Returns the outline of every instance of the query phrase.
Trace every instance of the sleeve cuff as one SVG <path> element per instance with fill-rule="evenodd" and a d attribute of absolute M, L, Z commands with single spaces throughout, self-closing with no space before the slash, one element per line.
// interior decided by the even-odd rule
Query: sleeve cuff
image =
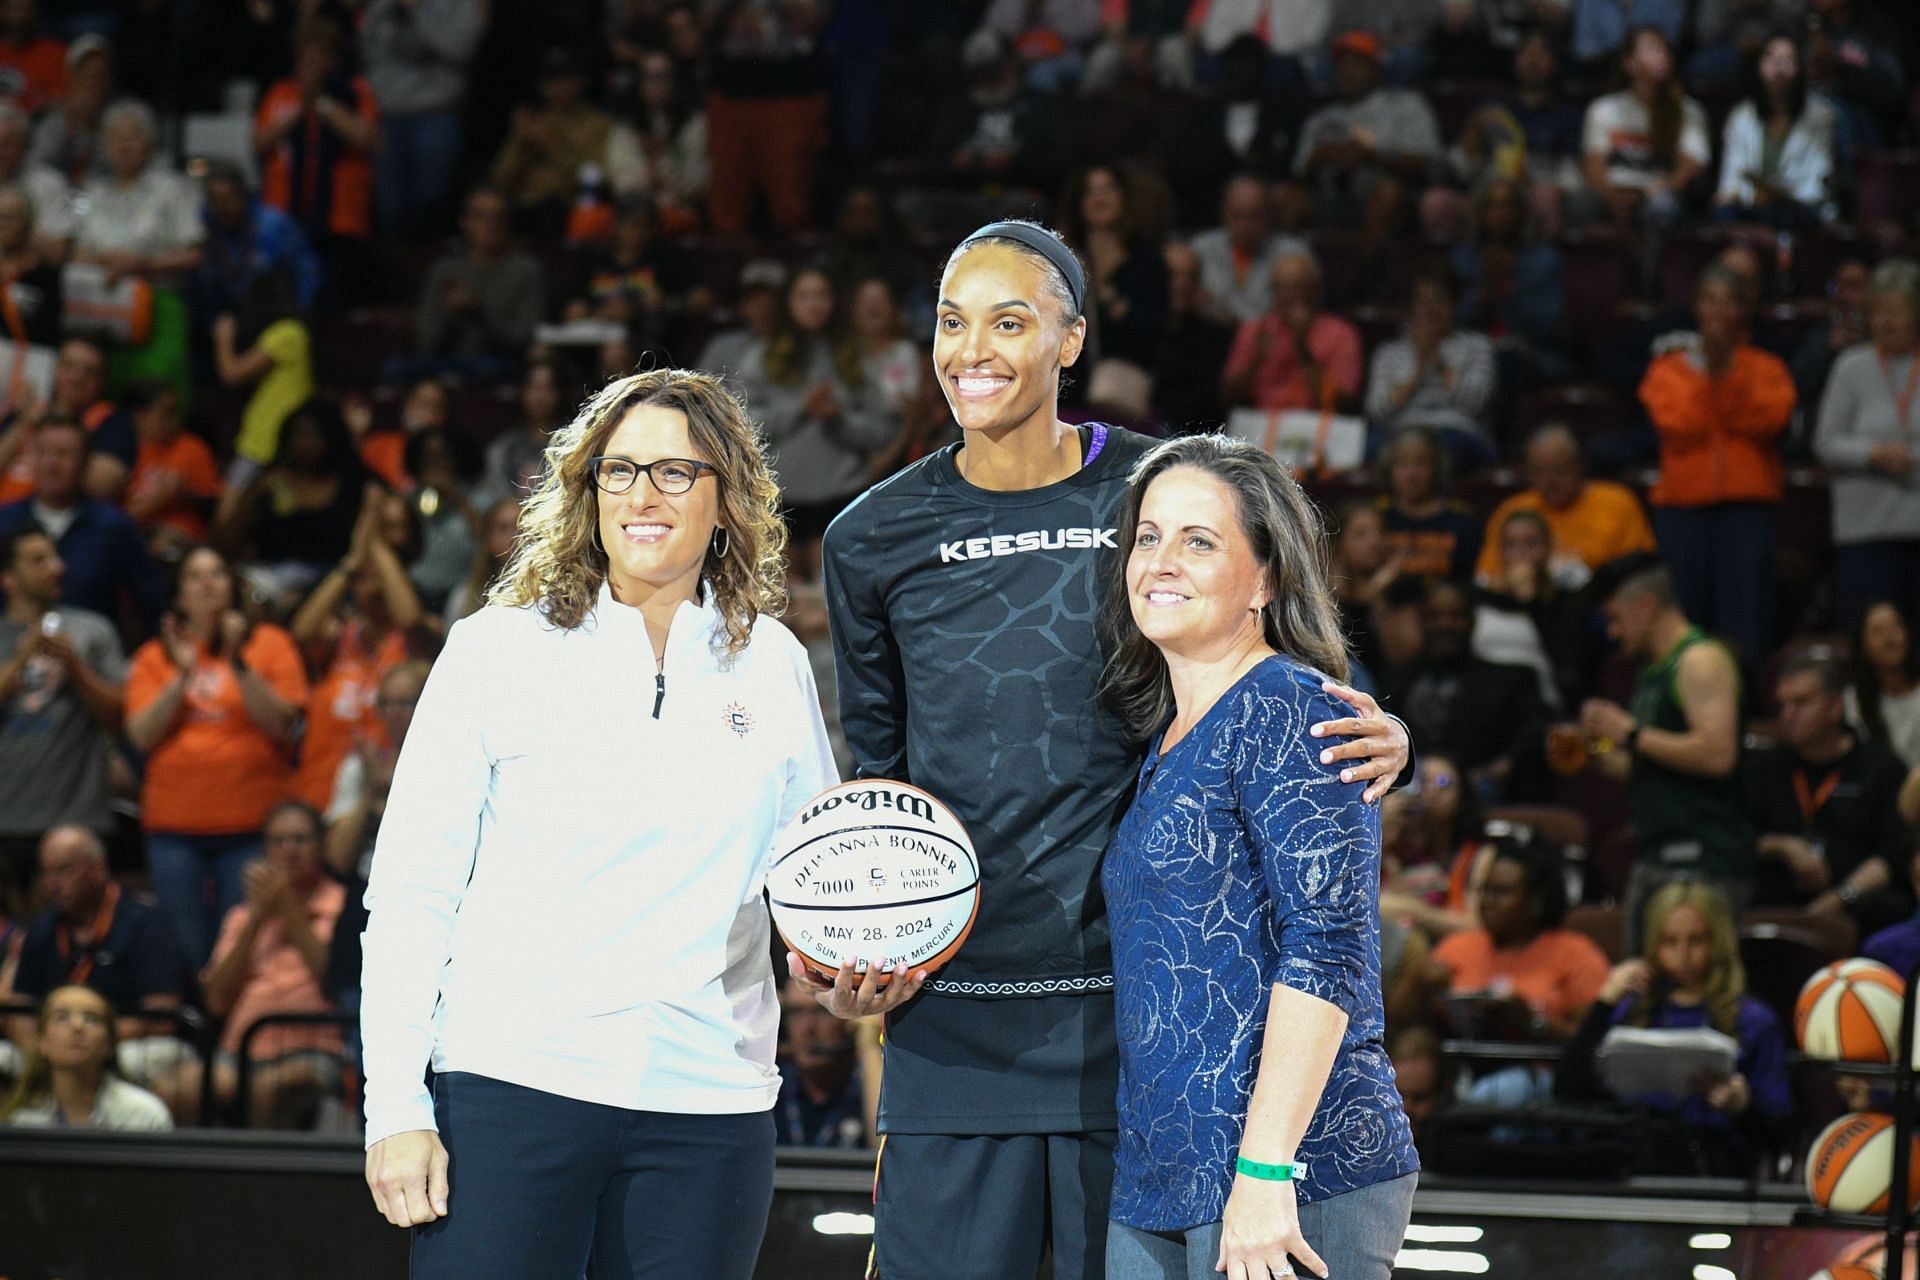
<path fill-rule="evenodd" d="M 364 1146 L 369 1149 L 378 1142 L 401 1133 L 424 1130 L 437 1132 L 437 1121 L 431 1095 L 423 1083 L 419 1089 L 401 1098 L 378 1101 L 369 1096 L 366 1107 L 367 1121 Z"/>

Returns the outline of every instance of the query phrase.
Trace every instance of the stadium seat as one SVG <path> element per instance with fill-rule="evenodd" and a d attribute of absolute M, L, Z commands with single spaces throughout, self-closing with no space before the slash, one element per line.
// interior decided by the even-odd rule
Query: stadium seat
<path fill-rule="evenodd" d="M 1770 926 L 1819 936 L 1838 959 L 1854 955 L 1859 940 L 1857 929 L 1848 917 L 1811 912 L 1798 908 L 1750 908 L 1743 916 L 1742 927 Z"/>
<path fill-rule="evenodd" d="M 1785 1026 L 1792 1026 L 1794 1004 L 1807 979 L 1824 965 L 1845 957 L 1849 949 L 1834 947 L 1830 936 L 1797 926 L 1762 922 L 1741 927 L 1738 943 L 1750 994 L 1773 1010 Z"/>
<path fill-rule="evenodd" d="M 1872 254 L 1858 233 L 1849 229 L 1828 227 L 1796 238 L 1793 247 L 1791 270 L 1791 292 L 1797 298 L 1824 298 L 1834 272 L 1841 263 L 1853 257 L 1868 258 Z"/>
<path fill-rule="evenodd" d="M 1564 313 L 1571 317 L 1590 317 L 1610 315 L 1619 301 L 1627 296 L 1633 267 L 1630 252 L 1616 234 L 1606 231 L 1567 232 L 1559 241 L 1564 265 Z"/>
<path fill-rule="evenodd" d="M 1662 244 L 1655 271 L 1655 297 L 1668 304 L 1685 304 L 1691 300 L 1700 276 L 1732 240 L 1726 233 L 1712 228 L 1703 228 L 1674 235 Z"/>
<path fill-rule="evenodd" d="M 1625 917 L 1623 908 L 1617 905 L 1583 905 L 1570 909 L 1563 927 L 1590 938 L 1615 964 L 1625 958 Z"/>
<path fill-rule="evenodd" d="M 1553 422 L 1563 422 L 1583 439 L 1622 429 L 1629 417 L 1629 409 L 1610 387 L 1596 382 L 1572 382 L 1545 388 L 1529 393 L 1521 399 L 1515 417 L 1516 439 L 1524 439 L 1540 426 Z"/>
<path fill-rule="evenodd" d="M 1861 156 L 1856 172 L 1856 206 L 1859 219 L 1864 223 L 1885 220 L 1902 220 L 1920 211 L 1920 152 L 1903 150 L 1899 151 L 1870 151 Z"/>

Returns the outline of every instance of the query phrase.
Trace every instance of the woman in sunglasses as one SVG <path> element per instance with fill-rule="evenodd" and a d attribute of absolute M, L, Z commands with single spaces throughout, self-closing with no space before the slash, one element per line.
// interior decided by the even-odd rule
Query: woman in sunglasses
<path fill-rule="evenodd" d="M 784 540 L 775 486 L 744 408 L 715 378 L 668 369 L 616 379 L 551 439 L 544 478 L 526 505 L 513 555 L 484 609 L 456 625 L 420 699 L 396 772 L 371 871 L 363 975 L 368 1184 L 388 1221 L 413 1228 L 412 1276 L 731 1277 L 750 1275 L 771 1200 L 778 1011 L 761 887 L 771 841 L 801 804 L 837 779 L 805 650 L 779 622 Z"/>

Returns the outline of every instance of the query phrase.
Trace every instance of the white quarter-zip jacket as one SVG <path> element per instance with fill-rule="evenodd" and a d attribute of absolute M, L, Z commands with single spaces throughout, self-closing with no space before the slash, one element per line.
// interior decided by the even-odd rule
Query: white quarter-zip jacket
<path fill-rule="evenodd" d="M 436 1128 L 426 1070 L 469 1072 L 567 1097 L 631 1109 L 701 1114 L 746 1113 L 771 1108 L 779 1090 L 774 1058 L 779 1015 L 762 887 L 771 844 L 793 813 L 837 778 L 805 649 L 780 622 L 759 618 L 748 649 L 731 658 L 714 648 L 719 616 L 708 604 L 682 604 L 658 669 L 640 612 L 615 602 L 603 586 L 596 609 L 578 629 L 557 630 L 533 608 L 489 607 L 455 625 L 425 687 L 398 763 L 366 894 L 362 1017 L 368 1145 L 399 1132 Z"/>

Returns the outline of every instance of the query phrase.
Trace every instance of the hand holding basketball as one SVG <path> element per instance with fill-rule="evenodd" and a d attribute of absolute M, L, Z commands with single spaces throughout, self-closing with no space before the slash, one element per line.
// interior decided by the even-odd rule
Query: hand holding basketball
<path fill-rule="evenodd" d="M 403 1227 L 423 1225 L 448 1214 L 448 1154 L 437 1133 L 429 1129 L 398 1133 L 374 1144 L 366 1154 L 365 1175 L 377 1209 L 393 1225 Z"/>
<path fill-rule="evenodd" d="M 818 1003 L 837 1017 L 851 1020 L 875 1014 L 884 1014 L 917 995 L 929 975 L 926 969 L 912 970 L 903 962 L 890 971 L 870 966 L 862 977 L 850 961 L 843 963 L 831 981 L 804 962 L 797 952 L 788 951 L 787 962 L 790 976 L 806 985 Z"/>

